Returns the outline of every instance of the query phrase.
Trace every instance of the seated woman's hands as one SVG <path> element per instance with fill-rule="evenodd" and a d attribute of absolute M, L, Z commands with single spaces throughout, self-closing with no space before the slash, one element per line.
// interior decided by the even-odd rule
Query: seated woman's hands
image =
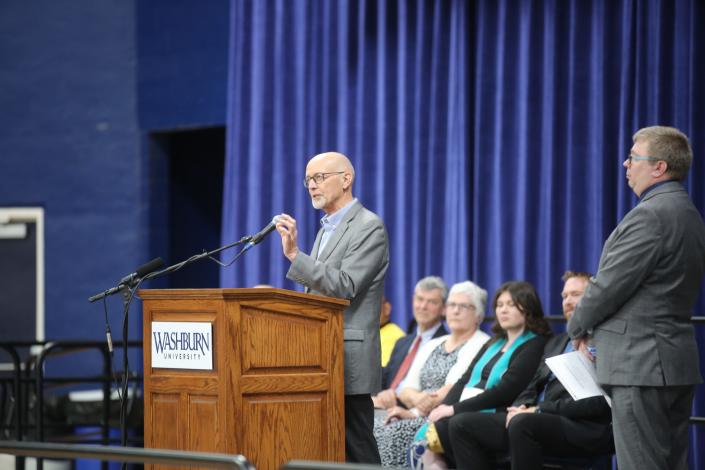
<path fill-rule="evenodd" d="M 387 411 L 387 416 L 385 420 L 385 424 L 401 419 L 409 419 L 414 418 L 417 416 L 411 411 L 402 407 L 398 406 L 391 407 Z"/>
<path fill-rule="evenodd" d="M 449 405 L 442 404 L 437 407 L 433 409 L 429 415 L 429 422 L 433 423 L 441 419 L 453 416 L 454 414 L 454 408 Z"/>
<path fill-rule="evenodd" d="M 403 403 L 406 408 L 410 409 L 417 406 L 417 403 L 429 393 L 408 387 L 401 390 L 398 395 L 398 399 Z"/>
<path fill-rule="evenodd" d="M 416 402 L 415 406 L 419 412 L 421 416 L 427 416 L 433 409 L 439 405 L 443 398 L 439 396 L 437 392 L 428 392 Z"/>
<path fill-rule="evenodd" d="M 433 392 L 426 392 L 414 405 L 419 411 L 422 416 L 426 416 L 435 408 L 442 403 L 451 388 L 452 388 L 453 384 L 447 384 Z"/>
<path fill-rule="evenodd" d="M 387 389 L 380 391 L 376 396 L 372 397 L 373 403 L 375 408 L 382 409 L 388 409 L 393 407 L 396 405 L 397 399 L 395 392 L 391 389 Z"/>

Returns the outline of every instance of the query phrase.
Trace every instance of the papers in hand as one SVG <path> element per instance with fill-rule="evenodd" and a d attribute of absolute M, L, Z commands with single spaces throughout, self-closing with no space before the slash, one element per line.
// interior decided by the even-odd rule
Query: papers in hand
<path fill-rule="evenodd" d="M 545 359 L 546 363 L 556 377 L 565 388 L 574 400 L 579 400 L 585 398 L 603 395 L 610 407 L 611 401 L 602 388 L 598 385 L 595 367 L 595 364 L 586 357 L 580 351 L 574 351 Z"/>

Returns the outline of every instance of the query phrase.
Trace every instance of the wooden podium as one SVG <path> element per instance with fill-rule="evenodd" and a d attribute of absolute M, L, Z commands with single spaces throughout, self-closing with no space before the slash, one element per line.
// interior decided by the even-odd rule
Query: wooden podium
<path fill-rule="evenodd" d="M 343 311 L 348 301 L 272 288 L 258 289 L 141 290 L 139 294 L 143 301 L 144 347 L 144 447 L 242 454 L 260 469 L 276 469 L 291 459 L 343 462 L 345 457 L 343 358 Z M 155 353 L 155 361 L 165 355 L 164 345 L 176 345 L 167 338 L 189 344 L 197 357 L 212 347 L 212 370 L 153 367 L 152 348 L 162 345 L 161 353 Z M 156 331 L 153 337 L 153 328 L 204 326 L 212 331 L 210 345 L 207 334 L 197 341 L 194 337 Z M 192 356 L 187 353 L 173 356 L 180 358 Z"/>

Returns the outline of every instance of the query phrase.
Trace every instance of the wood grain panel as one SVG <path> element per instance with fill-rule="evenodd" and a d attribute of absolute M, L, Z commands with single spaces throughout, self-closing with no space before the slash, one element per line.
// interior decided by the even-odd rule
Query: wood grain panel
<path fill-rule="evenodd" d="M 176 393 L 184 391 L 194 393 L 213 394 L 218 392 L 218 380 L 215 378 L 205 377 L 194 375 L 193 371 L 185 372 L 187 371 L 172 371 L 168 373 L 157 375 L 152 375 L 150 384 L 161 392 L 172 392 Z M 168 371 L 168 369 L 163 370 Z"/>
<path fill-rule="evenodd" d="M 328 370 L 327 351 L 324 341 L 324 334 L 326 330 L 326 321 L 278 312 L 241 307 L 241 321 L 239 337 L 242 343 L 242 370 L 243 376 L 249 373 L 270 373 L 276 370 L 289 369 L 291 373 L 312 372 L 324 372 Z M 307 341 L 291 340 L 293 338 L 307 338 Z"/>
<path fill-rule="evenodd" d="M 151 422 L 155 426 L 151 426 L 151 430 L 149 442 L 145 442 L 146 447 L 159 447 L 171 449 L 181 449 L 179 440 L 180 404 L 180 394 L 173 394 L 151 393 Z M 155 470 L 175 470 L 177 467 L 161 465 L 155 465 L 151 467 Z M 145 439 L 149 435 L 145 433 Z"/>
<path fill-rule="evenodd" d="M 242 392 L 251 394 L 258 393 L 281 393 L 304 392 L 319 392 L 328 391 L 331 387 L 331 382 L 330 378 L 327 374 L 319 373 L 317 374 L 304 374 L 298 375 L 284 374 L 258 375 L 242 376 L 240 384 L 240 388 Z"/>
<path fill-rule="evenodd" d="M 330 308 L 323 307 L 319 305 L 305 304 L 293 305 L 289 302 L 274 300 L 263 299 L 256 301 L 244 301 L 239 304 L 244 309 L 252 309 L 264 311 L 284 313 L 305 318 L 312 318 L 324 321 L 330 318 Z"/>
<path fill-rule="evenodd" d="M 242 425 L 237 428 L 245 448 L 249 449 L 248 458 L 254 463 L 258 470 L 277 469 L 286 462 L 293 459 L 306 460 L 331 460 L 326 451 L 327 438 L 323 428 L 328 406 L 325 394 L 290 394 L 286 395 L 269 395 L 243 396 Z"/>
<path fill-rule="evenodd" d="M 218 411 L 218 396 L 189 395 L 188 400 L 189 420 L 188 449 L 193 451 L 214 452 L 218 450 L 221 439 L 222 427 Z"/>

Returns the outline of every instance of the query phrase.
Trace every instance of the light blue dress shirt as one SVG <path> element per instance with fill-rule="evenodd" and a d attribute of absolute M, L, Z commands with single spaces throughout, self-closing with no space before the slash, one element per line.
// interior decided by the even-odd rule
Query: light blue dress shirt
<path fill-rule="evenodd" d="M 354 199 L 333 214 L 324 216 L 320 221 L 324 231 L 319 246 L 316 258 L 318 258 L 323 251 L 327 243 L 335 230 L 352 206 L 357 200 L 355 197 Z"/>

